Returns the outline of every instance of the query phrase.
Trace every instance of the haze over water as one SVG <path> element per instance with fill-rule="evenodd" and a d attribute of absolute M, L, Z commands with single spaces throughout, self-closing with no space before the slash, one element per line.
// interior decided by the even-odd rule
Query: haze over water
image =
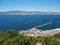
<path fill-rule="evenodd" d="M 12 15 L 4 14 L 0 14 L 0 30 L 4 30 L 5 31 L 11 29 L 22 30 L 29 29 L 42 24 L 52 21 L 53 23 L 42 27 L 39 29 L 45 30 L 50 29 L 59 28 L 60 26 L 60 15 L 56 15 L 50 14 L 52 15 L 48 14 L 50 15 L 42 14 L 44 15 L 37 14 L 31 15 L 33 14 L 29 15 L 18 15 L 20 14 Z M 60 0 L 0 0 L 0 12 L 13 11 L 34 11 L 47 12 L 60 12 Z"/>

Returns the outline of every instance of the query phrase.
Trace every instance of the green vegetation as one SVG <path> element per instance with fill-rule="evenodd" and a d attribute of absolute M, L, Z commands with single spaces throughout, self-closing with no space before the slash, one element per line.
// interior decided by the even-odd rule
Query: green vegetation
<path fill-rule="evenodd" d="M 53 36 L 41 37 L 37 37 L 25 36 L 22 34 L 17 34 L 19 33 L 15 30 L 9 30 L 5 32 L 1 31 L 0 32 L 0 45 L 37 45 L 37 43 L 41 43 L 43 45 L 60 45 L 60 33 L 56 34 Z"/>

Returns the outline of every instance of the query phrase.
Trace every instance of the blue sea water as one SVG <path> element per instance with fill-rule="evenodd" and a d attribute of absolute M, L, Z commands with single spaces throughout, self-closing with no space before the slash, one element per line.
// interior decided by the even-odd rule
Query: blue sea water
<path fill-rule="evenodd" d="M 50 21 L 54 23 L 47 25 L 40 28 L 42 30 L 52 29 L 56 28 L 60 28 L 60 15 L 56 15 L 50 14 L 49 15 L 43 14 L 36 14 L 24 15 L 16 14 L 14 15 L 10 14 L 12 15 L 6 14 L 0 14 L 0 30 L 6 31 L 11 29 L 20 30 L 24 30 L 32 28 L 36 26 L 41 25 L 45 23 L 50 22 Z"/>

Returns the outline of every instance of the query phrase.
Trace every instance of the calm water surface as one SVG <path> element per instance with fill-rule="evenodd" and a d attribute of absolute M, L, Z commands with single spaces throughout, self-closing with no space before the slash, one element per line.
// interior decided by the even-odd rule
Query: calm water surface
<path fill-rule="evenodd" d="M 29 15 L 18 15 L 20 14 L 12 15 L 4 14 L 0 14 L 0 30 L 6 31 L 10 29 L 23 30 L 29 29 L 39 25 L 41 25 L 48 22 L 52 21 L 53 23 L 42 27 L 39 29 L 45 30 L 49 29 L 60 28 L 60 15 L 51 15 L 53 14 L 48 15 L 44 14 L 46 15 L 37 14 L 31 15 L 33 14 Z"/>

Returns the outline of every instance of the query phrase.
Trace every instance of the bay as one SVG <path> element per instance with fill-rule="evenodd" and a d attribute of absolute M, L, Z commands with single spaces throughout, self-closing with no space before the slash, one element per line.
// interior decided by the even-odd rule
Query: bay
<path fill-rule="evenodd" d="M 10 14 L 0 14 L 0 30 L 7 31 L 7 30 L 14 29 L 18 31 L 19 30 L 23 30 L 30 29 L 36 26 L 44 24 L 48 22 L 52 22 L 54 23 L 44 26 L 43 26 L 40 28 L 38 29 L 45 30 L 49 30 L 47 29 L 51 30 L 50 29 L 60 28 L 60 15 L 48 14 L 50 15 L 46 14 L 32 14 L 26 15 L 14 14 L 16 15 Z"/>

